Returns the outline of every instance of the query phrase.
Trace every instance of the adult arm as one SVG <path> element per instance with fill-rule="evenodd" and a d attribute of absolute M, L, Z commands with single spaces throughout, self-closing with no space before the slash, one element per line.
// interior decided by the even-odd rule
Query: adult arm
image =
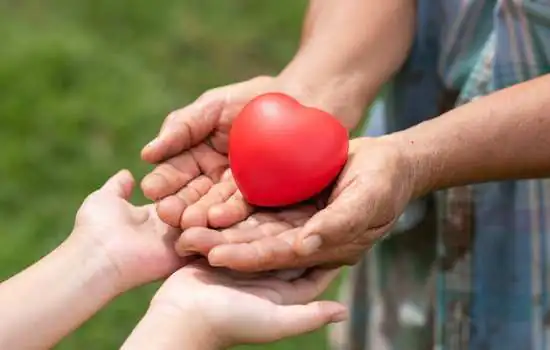
<path fill-rule="evenodd" d="M 295 56 L 277 77 L 259 77 L 243 82 L 209 90 L 192 103 L 170 114 L 166 119 L 157 137 L 142 150 L 142 158 L 149 163 L 157 164 L 156 168 L 142 180 L 142 188 L 146 197 L 156 201 L 158 214 L 163 221 L 175 227 L 186 228 L 196 226 L 227 227 L 245 219 L 252 210 L 242 198 L 231 178 L 226 176 L 230 164 L 227 155 L 229 133 L 233 120 L 246 103 L 261 93 L 277 91 L 289 94 L 304 104 L 322 109 L 334 115 L 349 129 L 355 128 L 361 119 L 365 108 L 373 99 L 382 85 L 397 71 L 405 59 L 412 42 L 415 16 L 415 0 L 357 1 L 336 1 L 312 0 L 305 20 L 301 44 Z M 214 207 L 224 202 L 226 206 Z"/>
<path fill-rule="evenodd" d="M 381 86 L 399 69 L 408 54 L 414 34 L 416 5 L 414 0 L 356 1 L 337 1 L 311 0 L 304 23 L 300 47 L 296 55 L 279 76 L 282 85 L 296 96 L 301 96 L 303 101 L 322 108 L 335 114 L 345 126 L 351 129 L 356 126 L 366 105 L 374 99 Z"/>
<path fill-rule="evenodd" d="M 550 101 L 550 74 L 497 92 L 455 109 L 441 116 L 400 132 L 377 138 L 357 138 L 350 143 L 350 157 L 333 190 L 326 208 L 318 212 L 300 227 L 287 230 L 282 227 L 271 235 L 265 233 L 275 227 L 273 221 L 264 227 L 256 219 L 257 235 L 244 243 L 233 243 L 230 237 L 235 237 L 236 232 L 202 231 L 201 235 L 208 234 L 211 239 L 220 243 L 200 253 L 208 256 L 210 264 L 245 271 L 257 271 L 323 265 L 355 264 L 373 244 L 388 232 L 411 199 L 436 190 L 474 183 L 512 179 L 540 178 L 550 175 Z M 179 241 L 190 247 L 199 247 L 199 232 L 188 229 Z"/>
<path fill-rule="evenodd" d="M 405 131 L 388 136 L 397 142 L 413 167 L 412 173 L 416 196 L 439 189 L 473 183 L 511 179 L 541 178 L 550 175 L 550 74 L 497 92 L 455 109 L 437 118 L 420 124 Z"/>

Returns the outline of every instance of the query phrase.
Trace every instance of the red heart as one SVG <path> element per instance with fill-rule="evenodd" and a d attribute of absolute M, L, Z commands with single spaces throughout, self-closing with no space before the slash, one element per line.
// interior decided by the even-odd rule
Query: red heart
<path fill-rule="evenodd" d="M 248 203 L 258 206 L 271 207 L 291 205 L 308 199 L 319 193 L 335 179 L 347 161 L 348 147 L 348 133 L 344 126 L 332 115 L 321 110 L 304 106 L 292 97 L 279 93 L 268 93 L 256 97 L 246 105 L 233 122 L 229 140 L 229 154 L 230 166 L 237 185 Z"/>

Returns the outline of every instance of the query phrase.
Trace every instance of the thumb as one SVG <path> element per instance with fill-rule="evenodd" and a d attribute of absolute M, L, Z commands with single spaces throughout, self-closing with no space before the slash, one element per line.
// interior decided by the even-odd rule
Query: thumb
<path fill-rule="evenodd" d="M 107 193 L 123 199 L 128 200 L 132 193 L 134 186 L 135 181 L 130 171 L 126 170 L 121 170 L 106 181 L 106 182 L 98 192 Z"/>
<path fill-rule="evenodd" d="M 142 151 L 142 158 L 149 163 L 156 163 L 178 154 L 189 149 L 199 143 L 205 140 L 213 131 L 216 127 L 222 112 L 224 93 L 215 91 L 209 94 L 188 106 L 173 112 L 167 117 L 157 137 L 145 146 Z"/>
<path fill-rule="evenodd" d="M 353 189 L 350 188 L 343 191 L 325 208 L 316 213 L 304 226 L 295 242 L 294 246 L 296 253 L 302 256 L 308 256 L 314 254 L 323 244 L 339 242 L 346 237 L 347 233 L 354 230 L 357 226 L 369 213 L 364 204 L 364 198 Z"/>
<path fill-rule="evenodd" d="M 273 323 L 279 325 L 280 328 L 276 330 L 278 338 L 283 338 L 298 335 L 312 331 L 330 323 L 342 322 L 348 318 L 348 311 L 346 307 L 338 302 L 330 301 L 318 301 L 303 305 L 299 305 L 279 306 L 274 316 L 276 322 Z"/>

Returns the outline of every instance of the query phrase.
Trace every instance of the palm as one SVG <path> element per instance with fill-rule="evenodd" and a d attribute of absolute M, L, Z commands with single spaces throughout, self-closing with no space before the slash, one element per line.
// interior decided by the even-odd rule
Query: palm
<path fill-rule="evenodd" d="M 321 210 L 311 205 L 302 205 L 293 209 L 284 208 L 275 213 L 255 212 L 242 223 L 222 230 L 213 230 L 206 228 L 191 228 L 185 231 L 178 240 L 177 246 L 180 253 L 190 250 L 207 256 L 211 264 L 247 272 L 254 272 L 322 265 L 331 267 L 335 266 L 355 264 L 365 251 L 390 228 L 407 201 L 408 196 L 402 172 L 392 169 L 400 169 L 400 162 L 394 163 L 385 145 L 372 141 L 359 148 L 359 142 L 350 142 L 350 162 L 346 165 L 330 195 L 327 207 Z M 316 248 L 309 252 L 304 253 L 304 233 L 318 234 L 322 231 L 331 232 L 323 236 L 321 249 Z M 232 205 L 228 203 L 216 206 L 228 211 Z"/>
<path fill-rule="evenodd" d="M 306 223 L 318 210 L 316 206 L 308 204 L 304 204 L 291 208 L 287 208 L 275 211 L 257 211 L 249 216 L 243 221 L 228 228 L 217 230 L 201 227 L 192 227 L 183 232 L 178 241 L 176 247 L 180 255 L 187 255 L 192 252 L 207 256 L 211 265 L 220 262 L 220 266 L 225 266 L 237 271 L 252 272 L 265 271 L 265 259 L 271 259 L 270 264 L 276 265 L 278 269 L 294 269 L 298 267 L 310 267 L 316 265 L 316 257 L 304 258 L 297 256 L 293 246 L 295 240 Z"/>
<path fill-rule="evenodd" d="M 132 286 L 162 278 L 176 270 L 183 262 L 173 250 L 173 245 L 180 231 L 162 222 L 158 217 L 153 205 L 138 207 L 132 205 L 124 199 L 98 192 L 88 197 L 79 211 L 76 221 L 77 232 L 87 239 L 91 239 L 105 250 L 106 255 L 110 258 L 113 265 L 120 274 L 124 284 Z"/>
<path fill-rule="evenodd" d="M 300 328 L 316 328 L 311 322 L 305 323 L 300 317 L 295 306 L 286 307 L 285 305 L 306 304 L 323 292 L 337 274 L 337 270 L 316 270 L 297 280 L 289 282 L 273 278 L 251 279 L 240 279 L 230 275 L 226 269 L 208 267 L 203 261 L 198 261 L 181 269 L 168 278 L 154 298 L 153 303 L 171 304 L 186 313 L 200 315 L 201 321 L 210 326 L 220 338 L 228 339 L 232 342 L 263 342 L 276 340 L 285 333 L 299 333 Z M 294 322 L 296 326 L 284 328 L 290 322 Z M 297 308 L 309 307 L 301 305 Z M 287 311 L 285 316 L 281 311 Z"/>
<path fill-rule="evenodd" d="M 139 276 L 146 281 L 159 279 L 168 275 L 184 264 L 185 260 L 181 259 L 174 251 L 174 243 L 181 231 L 166 224 L 160 220 L 153 205 L 148 205 L 137 209 L 143 210 L 147 213 L 141 218 L 142 222 L 129 231 L 127 237 L 121 237 L 121 244 L 126 245 L 125 250 L 121 249 L 119 256 L 123 259 L 129 260 L 125 266 L 131 267 L 132 271 L 127 272 L 129 276 Z"/>
<path fill-rule="evenodd" d="M 158 212 L 161 219 L 172 226 L 184 228 L 195 226 L 204 226 L 225 227 L 246 218 L 251 209 L 244 200 L 230 177 L 228 155 L 228 138 L 232 122 L 236 115 L 249 100 L 273 86 L 273 78 L 261 77 L 249 81 L 213 90 L 202 97 L 192 104 L 170 115 L 163 126 L 157 143 L 144 149 L 142 158 L 152 163 L 161 162 L 152 173 L 145 178 L 142 184 L 143 191 L 148 198 L 158 201 Z M 221 203 L 227 203 L 222 207 L 215 208 Z"/>

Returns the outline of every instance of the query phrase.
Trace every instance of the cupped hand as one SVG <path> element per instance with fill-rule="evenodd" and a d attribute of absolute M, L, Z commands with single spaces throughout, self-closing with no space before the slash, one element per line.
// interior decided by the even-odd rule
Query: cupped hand
<path fill-rule="evenodd" d="M 183 232 L 177 243 L 178 251 L 196 251 L 208 257 L 210 264 L 242 271 L 262 271 L 322 265 L 331 266 L 348 265 L 356 263 L 365 251 L 386 234 L 402 212 L 413 195 L 411 165 L 399 148 L 390 138 L 361 138 L 351 141 L 349 159 L 336 184 L 324 209 L 318 211 L 313 207 L 287 210 L 283 210 L 276 214 L 259 212 L 252 215 L 243 223 L 227 229 L 215 230 L 204 228 L 191 228 Z M 300 219 L 289 224 L 287 216 L 301 214 Z M 219 204 L 218 211 L 230 210 L 231 204 Z"/>
<path fill-rule="evenodd" d="M 182 327 L 193 327 L 195 336 L 204 339 L 199 333 L 208 335 L 208 342 L 217 344 L 216 348 L 224 348 L 238 344 L 271 342 L 282 338 L 296 335 L 314 330 L 328 323 L 341 321 L 347 318 L 347 310 L 342 304 L 330 301 L 312 301 L 326 289 L 337 274 L 338 270 L 313 270 L 299 279 L 286 281 L 275 278 L 241 279 L 229 274 L 225 270 L 210 267 L 202 261 L 196 261 L 181 269 L 167 279 L 153 298 L 150 309 L 155 310 L 170 309 L 171 319 L 175 322 L 179 321 Z"/>
<path fill-rule="evenodd" d="M 262 93 L 281 90 L 276 78 L 262 76 L 247 81 L 211 90 L 205 93 L 194 102 L 187 106 L 170 114 L 166 119 L 157 137 L 142 150 L 142 158 L 147 162 L 157 164 L 156 168 L 142 180 L 142 188 L 145 195 L 150 199 L 157 201 L 157 208 L 160 218 L 171 226 L 185 228 L 195 226 L 223 227 L 242 220 L 250 213 L 251 209 L 240 194 L 231 178 L 228 159 L 228 137 L 233 120 L 247 102 Z M 218 203 L 226 203 L 225 210 L 215 209 Z"/>
<path fill-rule="evenodd" d="M 132 205 L 129 201 L 134 185 L 134 180 L 130 172 L 123 170 L 112 177 L 98 190 L 87 197 L 77 213 L 74 230 L 68 240 L 82 240 L 102 252 L 107 258 L 118 279 L 116 283 L 121 291 L 165 277 L 178 269 L 185 263 L 185 259 L 179 258 L 174 249 L 174 242 L 179 235 L 180 231 L 164 223 L 158 218 L 154 205 L 148 205 L 139 207 Z"/>

